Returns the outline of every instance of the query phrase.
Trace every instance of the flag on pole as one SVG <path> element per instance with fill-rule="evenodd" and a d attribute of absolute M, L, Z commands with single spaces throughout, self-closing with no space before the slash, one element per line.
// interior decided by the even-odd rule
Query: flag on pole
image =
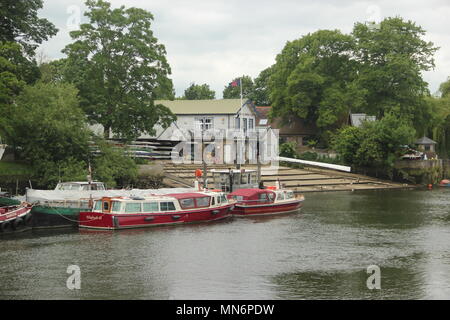
<path fill-rule="evenodd" d="M 236 79 L 238 80 L 235 80 L 229 84 L 233 87 L 236 87 L 241 86 L 241 79 Z"/>

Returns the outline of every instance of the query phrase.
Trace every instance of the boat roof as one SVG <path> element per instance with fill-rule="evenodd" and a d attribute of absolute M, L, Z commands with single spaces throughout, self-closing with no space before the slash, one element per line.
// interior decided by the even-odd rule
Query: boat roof
<path fill-rule="evenodd" d="M 57 184 L 78 184 L 82 185 L 95 184 L 103 184 L 103 182 L 95 181 L 90 182 L 90 183 L 87 181 L 69 181 L 65 182 L 60 182 Z"/>
<path fill-rule="evenodd" d="M 167 196 L 173 197 L 177 199 L 194 198 L 201 198 L 207 196 L 212 196 L 209 194 L 200 192 L 198 193 L 181 193 L 167 194 Z"/>
<path fill-rule="evenodd" d="M 270 192 L 273 193 L 273 190 L 267 189 L 250 188 L 248 189 L 240 189 L 230 193 L 230 195 L 235 196 L 251 197 L 259 194 L 264 193 Z"/>

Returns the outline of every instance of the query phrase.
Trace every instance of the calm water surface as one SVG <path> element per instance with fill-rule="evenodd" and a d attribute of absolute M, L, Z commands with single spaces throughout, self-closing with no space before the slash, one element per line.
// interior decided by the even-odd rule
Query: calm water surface
<path fill-rule="evenodd" d="M 0 238 L 0 299 L 323 299 L 450 299 L 450 189 L 437 189 L 432 191 L 382 191 L 306 194 L 305 206 L 299 214 L 268 218 L 238 219 L 211 224 L 110 232 L 72 231 L 31 232 Z M 370 265 L 378 265 L 381 270 L 381 290 L 369 290 L 366 286 L 367 275 L 366 268 Z M 68 290 L 66 285 L 68 265 L 78 265 L 81 269 L 81 290 Z"/>

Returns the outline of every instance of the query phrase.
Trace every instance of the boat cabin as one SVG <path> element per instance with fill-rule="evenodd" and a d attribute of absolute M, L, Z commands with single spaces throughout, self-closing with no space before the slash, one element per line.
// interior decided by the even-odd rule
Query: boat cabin
<path fill-rule="evenodd" d="M 216 170 L 211 170 L 214 184 L 214 188 L 220 190 L 224 192 L 232 192 L 241 189 L 258 188 L 258 178 L 256 170 L 241 169 L 241 170 L 236 169 L 222 170 Z"/>
<path fill-rule="evenodd" d="M 101 191 L 106 190 L 104 183 L 95 181 L 90 183 L 88 182 L 64 182 L 58 183 L 54 190 L 58 190 L 65 191 L 67 190 L 76 191 L 82 191 L 99 190 Z"/>
<path fill-rule="evenodd" d="M 189 210 L 190 210 L 222 206 L 228 204 L 228 200 L 224 193 L 216 192 L 201 192 L 197 193 L 187 193 L 160 195 L 155 195 L 143 198 L 139 197 L 105 197 L 94 202 L 93 212 L 99 212 L 115 214 L 130 214 L 167 212 Z"/>
<path fill-rule="evenodd" d="M 291 190 L 275 189 L 242 189 L 233 192 L 229 195 L 229 199 L 233 199 L 239 203 L 254 204 L 267 204 L 287 200 L 293 200 L 295 197 L 295 193 Z"/>

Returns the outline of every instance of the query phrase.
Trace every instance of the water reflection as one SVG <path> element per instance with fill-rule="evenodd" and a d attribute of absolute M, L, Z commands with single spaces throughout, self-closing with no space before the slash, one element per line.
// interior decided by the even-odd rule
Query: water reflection
<path fill-rule="evenodd" d="M 440 189 L 431 191 L 390 191 L 307 194 L 304 208 L 300 213 L 247 219 L 237 219 L 207 224 L 127 230 L 112 232 L 63 229 L 57 230 L 40 230 L 1 238 L 0 263 L 0 299 L 347 299 L 387 299 L 450 298 L 450 222 L 449 218 L 450 190 Z M 371 291 L 366 288 L 366 268 L 373 263 L 381 268 L 382 289 Z M 81 266 L 82 290 L 71 291 L 66 288 L 67 267 L 74 264 Z"/>

